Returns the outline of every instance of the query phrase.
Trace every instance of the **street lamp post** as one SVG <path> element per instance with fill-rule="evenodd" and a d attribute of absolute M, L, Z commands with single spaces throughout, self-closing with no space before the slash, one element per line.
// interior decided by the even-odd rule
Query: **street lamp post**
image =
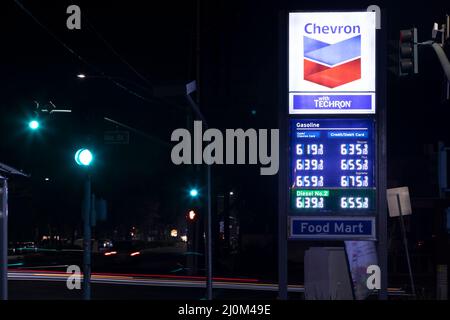
<path fill-rule="evenodd" d="M 211 212 L 212 208 L 211 201 L 211 170 L 210 165 L 207 165 L 206 171 L 207 181 L 207 199 L 208 205 L 206 219 L 205 255 L 206 257 L 206 285 L 207 299 L 211 301 L 213 297 L 212 292 L 213 283 L 212 278 L 212 231 L 212 216 Z M 152 93 L 153 97 L 184 96 L 198 119 L 202 120 L 203 124 L 208 127 L 207 121 L 196 102 L 192 99 L 193 98 L 189 95 L 197 90 L 197 82 L 194 80 L 184 85 L 153 88 Z M 90 76 L 83 74 L 76 75 L 79 79 L 92 78 L 99 78 L 111 80 L 113 81 L 118 80 L 126 81 L 146 91 L 149 91 L 149 89 L 140 85 L 122 78 L 105 76 Z M 147 101 L 149 100 L 133 93 L 135 95 Z M 106 117 L 104 119 L 107 121 L 114 122 Z M 115 84 L 123 88 L 119 83 Z"/>
<path fill-rule="evenodd" d="M 77 75 L 78 80 L 79 79 L 101 79 L 108 80 L 112 81 L 120 86 L 122 82 L 127 83 L 146 92 L 151 93 L 151 91 L 148 87 L 140 85 L 140 84 L 134 81 L 122 77 L 105 75 L 89 75 L 81 73 Z"/>
<path fill-rule="evenodd" d="M 212 289 L 213 287 L 212 272 L 212 216 L 211 209 L 212 211 L 211 196 L 211 165 L 206 165 L 207 195 L 207 212 L 205 221 L 206 225 L 205 240 L 206 273 L 206 294 L 208 301 L 213 299 Z M 190 95 L 197 90 L 197 83 L 195 80 L 183 85 L 154 88 L 154 95 L 157 97 L 182 96 L 186 98 L 187 102 L 195 114 L 197 118 L 201 120 L 207 129 L 209 127 L 205 117 L 197 104 Z"/>
<path fill-rule="evenodd" d="M 207 164 L 206 167 L 207 191 L 207 204 L 206 227 L 206 251 L 205 249 L 206 257 L 206 291 L 208 300 L 213 300 L 213 294 L 212 290 L 213 286 L 212 271 L 212 208 L 211 179 L 211 165 Z M 200 109 L 198 105 L 192 98 L 190 95 L 193 92 L 197 90 L 197 86 L 196 81 L 192 81 L 186 85 L 186 98 L 189 104 L 198 118 L 200 118 L 207 128 L 208 126 L 206 119 Z"/>

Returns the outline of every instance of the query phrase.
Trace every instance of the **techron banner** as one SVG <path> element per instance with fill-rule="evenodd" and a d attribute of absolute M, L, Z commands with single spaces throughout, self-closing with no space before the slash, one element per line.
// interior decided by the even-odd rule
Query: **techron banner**
<path fill-rule="evenodd" d="M 375 55 L 376 45 L 375 41 L 376 17 L 376 12 L 290 12 L 289 17 L 289 114 L 375 114 L 375 84 L 376 66 Z"/>

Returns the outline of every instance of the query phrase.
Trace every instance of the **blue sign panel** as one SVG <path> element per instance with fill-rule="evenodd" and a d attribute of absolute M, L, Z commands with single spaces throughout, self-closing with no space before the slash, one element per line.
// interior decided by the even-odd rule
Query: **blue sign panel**
<path fill-rule="evenodd" d="M 375 154 L 374 121 L 370 119 L 291 119 L 290 126 L 290 151 L 291 157 L 290 176 L 291 210 L 295 213 L 300 215 L 305 213 L 309 214 L 336 215 L 340 214 L 367 215 L 375 212 Z"/>
<path fill-rule="evenodd" d="M 291 217 L 290 226 L 290 232 L 289 237 L 292 239 L 325 239 L 329 238 L 334 239 L 349 239 L 372 240 L 376 240 L 375 231 L 375 217 Z"/>
<path fill-rule="evenodd" d="M 292 103 L 294 111 L 298 110 L 309 111 L 315 111 L 317 114 L 321 111 L 325 112 L 327 110 L 336 110 L 349 113 L 355 112 L 362 110 L 372 110 L 374 97 L 372 94 L 360 95 L 332 95 L 322 94 L 318 95 L 314 94 L 293 94 L 293 101 Z"/>

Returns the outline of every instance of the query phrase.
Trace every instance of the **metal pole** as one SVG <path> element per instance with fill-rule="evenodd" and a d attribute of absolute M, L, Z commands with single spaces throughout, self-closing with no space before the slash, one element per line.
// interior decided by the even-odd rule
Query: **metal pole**
<path fill-rule="evenodd" d="M 213 300 L 212 288 L 213 284 L 212 283 L 212 229 L 211 225 L 212 223 L 212 215 L 211 210 L 212 206 L 211 199 L 211 165 L 207 164 L 207 189 L 208 206 L 206 220 L 205 250 L 206 262 L 206 278 L 207 300 Z M 186 97 L 189 104 L 193 110 L 196 116 L 202 121 L 203 125 L 207 128 L 209 127 L 205 117 L 200 110 L 198 105 L 192 98 L 188 93 Z"/>
<path fill-rule="evenodd" d="M 0 300 L 7 300 L 8 298 L 8 239 L 8 190 L 7 181 L 6 177 L 0 176 L 1 186 L 2 199 L 1 203 L 0 222 L 0 232 L 1 230 L 0 239 Z"/>
<path fill-rule="evenodd" d="M 377 244 L 378 262 L 381 272 L 381 288 L 379 291 L 379 300 L 388 300 L 388 227 L 388 220 L 386 192 L 387 182 L 387 137 L 386 114 L 386 97 L 387 93 L 386 64 L 387 50 L 386 46 L 387 42 L 387 15 L 385 10 L 381 16 L 381 29 L 376 31 L 377 55 L 377 64 L 376 95 L 378 103 L 377 112 L 378 127 L 377 140 L 378 145 L 377 150 L 377 187 L 378 211 L 377 215 L 378 239 Z"/>
<path fill-rule="evenodd" d="M 450 63 L 447 57 L 445 52 L 442 47 L 439 44 L 435 43 L 430 44 L 435 51 L 441 64 L 443 70 L 447 79 L 447 81 L 450 81 Z"/>
<path fill-rule="evenodd" d="M 287 20 L 288 14 L 284 11 L 280 11 L 279 17 L 279 93 L 278 120 L 280 139 L 280 164 L 278 178 L 278 268 L 278 299 L 283 300 L 288 300 L 288 268 L 287 264 L 288 258 L 288 245 L 287 226 L 288 214 L 287 210 L 288 196 L 287 187 L 288 185 L 286 180 L 288 175 L 287 165 L 288 163 L 288 150 L 286 142 L 289 141 L 287 126 L 287 104 L 285 92 L 287 92 L 287 78 L 286 74 L 287 66 L 287 37 L 288 31 Z"/>
<path fill-rule="evenodd" d="M 448 188 L 447 183 L 447 152 L 444 143 L 440 140 L 438 143 L 438 175 L 439 197 L 441 198 L 445 198 L 446 189 Z"/>
<path fill-rule="evenodd" d="M 408 268 L 410 279 L 412 290 L 413 295 L 416 296 L 415 286 L 414 284 L 412 270 L 410 260 L 408 247 L 406 234 L 403 217 L 401 205 L 400 198 L 399 194 L 397 194 L 397 200 L 399 208 L 399 213 L 401 229 L 402 233 L 403 241 L 405 248 L 407 260 Z"/>
<path fill-rule="evenodd" d="M 211 234 L 212 230 L 211 226 L 212 222 L 211 206 L 211 165 L 207 165 L 207 182 L 208 204 L 207 221 L 206 244 L 206 257 L 207 261 L 206 265 L 207 277 L 207 300 L 213 300 L 212 285 L 213 287 L 212 280 L 212 236 Z"/>
<path fill-rule="evenodd" d="M 197 104 L 201 105 L 200 104 L 200 75 L 201 71 L 200 62 L 201 57 L 200 52 L 200 42 L 201 24 L 200 26 L 201 20 L 201 10 L 200 6 L 201 2 L 200 0 L 197 0 L 196 5 L 196 76 L 197 84 L 196 89 L 197 91 L 196 96 Z"/>
<path fill-rule="evenodd" d="M 91 298 L 90 277 L 91 279 L 91 179 L 89 173 L 86 178 L 84 192 L 84 205 L 83 209 L 84 231 L 83 244 L 84 248 L 83 253 L 83 296 L 84 300 L 90 300 Z"/>

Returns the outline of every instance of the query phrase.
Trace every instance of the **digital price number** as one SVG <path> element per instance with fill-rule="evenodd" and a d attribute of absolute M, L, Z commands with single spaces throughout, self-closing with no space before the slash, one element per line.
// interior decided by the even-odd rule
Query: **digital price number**
<path fill-rule="evenodd" d="M 375 201 L 374 124 L 372 119 L 291 119 L 290 145 L 291 149 L 291 209 L 300 212 L 319 212 L 323 213 L 356 212 L 366 212 L 375 210 Z"/>

